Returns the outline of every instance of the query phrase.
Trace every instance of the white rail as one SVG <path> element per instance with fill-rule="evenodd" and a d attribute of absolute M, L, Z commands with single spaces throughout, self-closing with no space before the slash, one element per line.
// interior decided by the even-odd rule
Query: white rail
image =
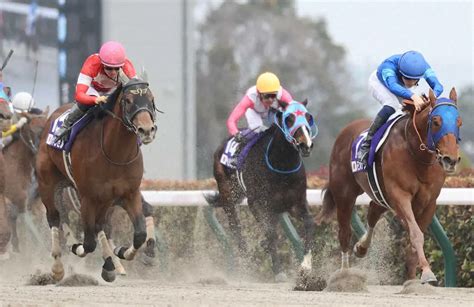
<path fill-rule="evenodd" d="M 154 206 L 204 206 L 207 205 L 202 193 L 212 193 L 212 190 L 196 190 L 192 191 L 141 191 L 147 201 Z M 437 200 L 437 205 L 474 205 L 474 188 L 443 188 Z M 308 201 L 311 206 L 317 206 L 322 205 L 321 190 L 317 189 L 307 190 L 307 195 Z M 370 200 L 366 193 L 357 198 L 356 203 L 358 205 L 368 205 Z M 247 204 L 245 199 L 243 205 Z"/>

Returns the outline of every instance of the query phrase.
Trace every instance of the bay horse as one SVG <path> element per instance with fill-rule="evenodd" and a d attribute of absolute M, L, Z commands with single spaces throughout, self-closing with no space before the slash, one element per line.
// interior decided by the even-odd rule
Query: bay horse
<path fill-rule="evenodd" d="M 14 140 L 2 151 L 6 162 L 5 168 L 7 175 L 6 182 L 5 194 L 13 206 L 9 209 L 9 219 L 11 224 L 12 234 L 11 242 L 14 251 L 19 253 L 19 246 L 16 223 L 17 223 L 18 214 L 22 214 L 31 209 L 29 208 L 34 200 L 39 197 L 37 190 L 36 174 L 34 173 L 36 157 L 37 152 L 41 135 L 45 126 L 49 111 L 49 106 L 44 111 L 34 108 L 32 112 L 25 112 L 20 115 L 28 119 L 27 123 L 13 135 Z"/>
<path fill-rule="evenodd" d="M 72 252 L 81 258 L 95 250 L 97 237 L 101 246 L 104 263 L 102 271 L 102 278 L 109 282 L 115 281 L 115 269 L 112 258 L 113 254 L 122 259 L 132 260 L 145 241 L 147 236 L 145 219 L 142 209 L 141 194 L 139 189 L 143 174 L 143 159 L 139 143 L 147 144 L 153 141 L 156 131 L 156 109 L 153 95 L 146 82 L 137 79 L 133 79 L 123 86 L 121 85 L 109 96 L 107 104 L 98 106 L 91 110 L 98 118 L 93 120 L 79 133 L 71 150 L 71 171 L 75 184 L 72 184 L 63 160 L 63 153 L 46 144 L 48 129 L 43 132 L 36 164 L 40 196 L 46 208 L 46 213 L 52 236 L 52 255 L 54 259 L 52 275 L 55 280 L 61 280 L 64 276 L 64 269 L 61 260 L 61 251 L 59 240 L 60 215 L 54 201 L 65 186 L 74 185 L 80 197 L 81 205 L 81 216 L 84 232 L 84 242 L 72 245 Z M 108 209 L 117 202 L 125 209 L 134 227 L 133 245 L 128 248 L 119 246 L 112 251 L 104 231 Z M 56 110 L 48 120 L 47 125 L 51 124 L 56 118 L 72 105 L 65 105 Z"/>
<path fill-rule="evenodd" d="M 5 162 L 4 157 L 2 152 L 0 150 L 0 259 L 4 259 L 9 257 L 7 251 L 7 247 L 10 240 L 11 234 L 11 226 L 9 222 L 8 217 L 7 205 L 5 199 L 5 188 L 6 184 L 5 179 Z M 13 115 L 11 111 L 10 112 L 9 102 L 8 102 L 0 98 L 0 131 L 6 131 L 10 128 L 11 124 L 11 119 Z"/>
<path fill-rule="evenodd" d="M 436 99 L 431 89 L 424 108 L 417 113 L 409 101 L 404 101 L 409 115 L 394 124 L 393 128 L 384 145 L 376 155 L 374 167 L 380 175 L 379 183 L 391 210 L 400 218 L 409 235 L 411 246 L 410 255 L 421 268 L 421 283 L 433 283 L 437 281 L 425 256 L 423 247 L 424 233 L 431 222 L 436 210 L 436 200 L 439 195 L 447 174 L 453 174 L 460 160 L 459 149 L 459 131 L 462 121 L 457 109 L 457 94 L 453 87 L 448 98 Z M 358 257 L 364 257 L 370 245 L 375 226 L 380 217 L 387 209 L 376 202 L 368 181 L 366 172 L 352 173 L 351 164 L 351 145 L 361 132 L 371 124 L 368 120 L 358 120 L 345 127 L 338 136 L 333 147 L 330 159 L 330 173 L 323 200 L 323 209 L 316 219 L 318 223 L 328 219 L 336 209 L 339 231 L 338 237 L 342 251 L 342 269 L 349 268 L 349 247 L 351 236 L 351 215 L 356 198 L 365 191 L 371 198 L 367 216 L 368 222 L 368 231 L 354 246 L 354 254 Z M 408 279 L 416 279 L 416 265 L 414 270 L 408 271 Z"/>
<path fill-rule="evenodd" d="M 306 111 L 306 100 L 302 103 L 294 102 L 289 105 L 284 112 L 276 112 L 272 126 L 262 133 L 260 137 L 250 150 L 241 169 L 236 171 L 224 166 L 220 161 L 228 140 L 224 141 L 216 150 L 214 156 L 214 174 L 219 191 L 205 196 L 209 204 L 215 207 L 222 207 L 228 219 L 231 232 L 239 247 L 239 252 L 243 255 L 247 253 L 247 246 L 241 235 L 241 229 L 240 220 L 237 214 L 236 207 L 247 196 L 249 209 L 264 232 L 267 239 L 262 244 L 266 252 L 271 255 L 272 263 L 272 268 L 276 281 L 283 281 L 287 277 L 282 271 L 280 258 L 276 249 L 277 237 L 276 229 L 280 213 L 289 212 L 304 222 L 304 248 L 305 256 L 301 267 L 307 270 L 311 270 L 311 253 L 315 228 L 313 219 L 310 215 L 306 194 L 307 185 L 305 167 L 301 156 L 308 157 L 313 147 L 313 139 L 316 135 L 316 127 L 312 115 Z"/>

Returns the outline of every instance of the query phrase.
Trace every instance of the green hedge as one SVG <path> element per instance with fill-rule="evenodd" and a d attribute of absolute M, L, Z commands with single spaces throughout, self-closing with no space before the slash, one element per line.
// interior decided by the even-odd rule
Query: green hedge
<path fill-rule="evenodd" d="M 186 264 L 193 266 L 203 263 L 222 271 L 226 269 L 226 258 L 220 245 L 203 216 L 202 208 L 194 207 L 160 207 L 155 209 L 156 223 L 168 246 L 169 258 L 169 270 L 173 271 L 179 266 Z M 404 255 L 404 247 L 408 242 L 406 234 L 397 223 L 394 223 L 391 215 L 387 214 L 377 225 L 373 244 L 367 257 L 361 260 L 351 257 L 351 263 L 366 270 L 371 283 L 388 284 L 403 284 L 405 274 Z M 474 220 L 471 206 L 438 206 L 437 211 L 438 217 L 453 245 L 457 258 L 457 287 L 470 287 L 474 285 L 473 238 Z M 239 212 L 243 227 L 243 234 L 249 245 L 250 259 L 240 261 L 241 266 L 256 279 L 262 281 L 270 281 L 272 278 L 270 258 L 259 244 L 264 238 L 247 207 L 240 207 Z M 326 276 L 340 267 L 340 252 L 337 237 L 337 224 L 334 220 L 329 225 L 319 226 L 316 232 L 314 257 L 315 269 Z M 444 286 L 444 263 L 441 251 L 431 235 L 427 234 L 425 238 L 425 252 L 440 285 Z M 298 264 L 289 242 L 284 235 L 282 229 L 278 225 L 279 241 L 279 252 L 286 270 L 291 274 L 295 273 Z M 120 218 L 127 221 L 128 226 L 116 231 L 119 237 L 124 238 L 125 242 L 130 242 L 131 227 L 126 216 L 122 214 Z M 221 209 L 216 209 L 217 216 L 223 227 L 228 231 L 227 221 Z M 365 222 L 366 207 L 358 207 L 358 213 Z M 295 227 L 301 232 L 301 224 L 294 220 Z M 315 216 L 320 208 L 312 208 L 312 212 Z"/>

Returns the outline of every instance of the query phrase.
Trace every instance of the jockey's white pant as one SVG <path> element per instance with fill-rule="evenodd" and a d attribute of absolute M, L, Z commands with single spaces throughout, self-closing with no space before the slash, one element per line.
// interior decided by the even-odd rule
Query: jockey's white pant
<path fill-rule="evenodd" d="M 370 76 L 368 82 L 368 86 L 369 92 L 380 104 L 384 106 L 386 105 L 390 106 L 396 110 L 400 110 L 402 107 L 402 102 L 403 98 L 398 97 L 389 90 L 377 77 L 377 71 L 374 71 Z M 427 94 L 429 87 L 425 81 L 423 84 L 421 79 L 420 82 L 420 86 L 414 86 L 408 89 L 414 93 L 418 95 Z"/>
<path fill-rule="evenodd" d="M 245 114 L 248 125 L 248 128 L 254 131 L 255 132 L 260 132 L 265 130 L 268 129 L 267 125 L 262 118 L 260 114 L 253 109 L 247 109 L 245 113 Z"/>
<path fill-rule="evenodd" d="M 109 93 L 107 92 L 101 92 L 97 91 L 94 87 L 90 86 L 89 87 L 86 92 L 87 95 L 89 96 L 93 96 L 97 97 L 106 95 Z"/>
<path fill-rule="evenodd" d="M 396 110 L 401 109 L 402 105 L 401 104 L 401 98 L 399 98 L 390 91 L 377 77 L 377 71 L 374 71 L 370 76 L 368 81 L 368 85 L 369 93 L 383 106 L 387 105 L 391 107 Z"/>

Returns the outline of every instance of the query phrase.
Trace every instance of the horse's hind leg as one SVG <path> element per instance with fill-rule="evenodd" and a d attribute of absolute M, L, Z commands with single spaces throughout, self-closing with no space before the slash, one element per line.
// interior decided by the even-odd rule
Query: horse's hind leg
<path fill-rule="evenodd" d="M 349 269 L 349 258 L 350 242 L 352 233 L 351 224 L 351 218 L 352 212 L 355 202 L 357 195 L 345 195 L 339 192 L 340 193 L 332 193 L 333 200 L 337 206 L 337 218 L 339 227 L 338 236 L 339 241 L 341 247 L 342 269 Z"/>
<path fill-rule="evenodd" d="M 308 204 L 306 198 L 305 194 L 305 199 L 301 202 L 301 205 L 297 206 L 295 212 L 296 216 L 300 218 L 304 224 L 304 253 L 305 255 L 300 267 L 305 270 L 312 271 L 312 250 L 314 249 L 314 245 L 315 225 L 314 220 L 310 213 Z"/>
<path fill-rule="evenodd" d="M 127 212 L 132 223 L 134 227 L 134 233 L 133 244 L 128 248 L 122 247 L 118 247 L 114 250 L 114 254 L 120 258 L 120 259 L 133 260 L 138 250 L 145 242 L 147 236 L 145 223 L 145 219 L 142 208 L 141 195 L 139 191 L 130 196 L 129 199 L 124 199 L 125 202 L 123 207 Z"/>
<path fill-rule="evenodd" d="M 375 202 L 371 201 L 369 205 L 368 213 L 367 217 L 368 223 L 368 227 L 366 232 L 362 238 L 355 244 L 353 250 L 355 255 L 360 258 L 365 257 L 370 246 L 374 231 L 374 228 L 381 216 L 387 209 L 384 207 L 377 205 Z"/>
<path fill-rule="evenodd" d="M 276 226 L 278 223 L 278 215 L 265 209 L 266 203 L 255 203 L 249 200 L 249 208 L 253 214 L 258 223 L 262 228 L 265 234 L 266 240 L 262 242 L 262 246 L 267 253 L 270 254 L 272 261 L 272 270 L 275 276 L 275 282 L 282 282 L 287 280 L 286 274 L 282 271 L 280 258 L 277 252 L 277 237 Z"/>

